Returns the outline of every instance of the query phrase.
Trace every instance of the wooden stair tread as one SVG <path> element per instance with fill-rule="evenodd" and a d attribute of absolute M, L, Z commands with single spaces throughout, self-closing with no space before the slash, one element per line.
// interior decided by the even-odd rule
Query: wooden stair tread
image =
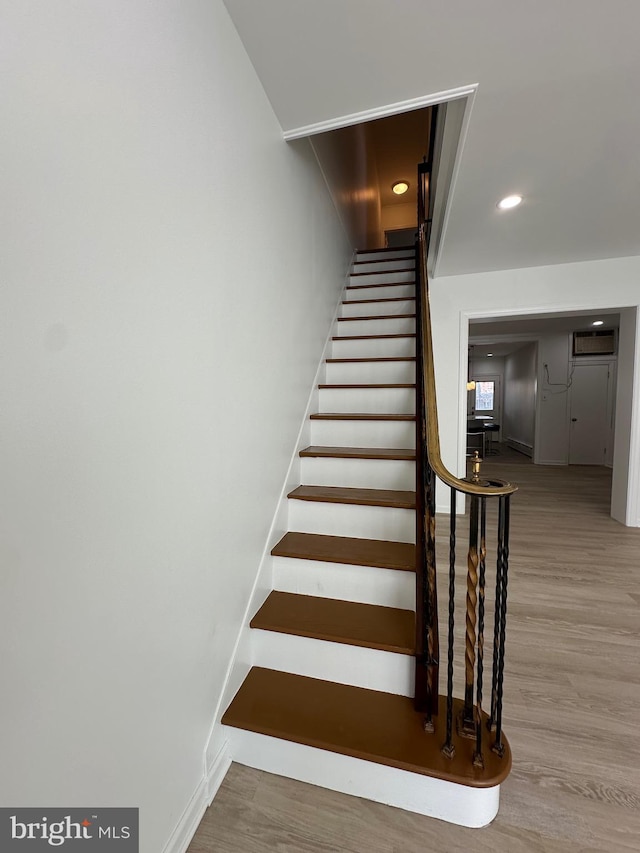
<path fill-rule="evenodd" d="M 399 287 L 414 286 L 415 282 L 389 282 L 387 283 L 375 283 L 351 285 L 347 285 L 346 290 L 355 290 L 375 288 L 386 287 Z"/>
<path fill-rule="evenodd" d="M 415 545 L 409 543 L 294 532 L 287 532 L 271 551 L 271 555 L 291 558 L 397 570 L 415 572 Z"/>
<path fill-rule="evenodd" d="M 322 412 L 310 414 L 310 419 L 321 420 L 361 420 L 384 421 L 415 421 L 415 415 L 407 413 L 400 414 L 390 413 L 345 413 L 341 412 L 335 413 L 329 413 Z"/>
<path fill-rule="evenodd" d="M 382 448 L 345 447 L 337 446 L 310 446 L 300 451 L 300 457 L 310 457 L 354 459 L 406 460 L 414 462 L 416 457 L 415 450 L 407 449 Z"/>
<path fill-rule="evenodd" d="M 401 319 L 414 319 L 416 315 L 413 313 L 405 314 L 379 315 L 356 316 L 350 317 L 339 317 L 337 322 L 347 322 L 365 320 L 378 320 Z"/>
<path fill-rule="evenodd" d="M 351 272 L 350 274 L 353 278 L 353 276 L 382 275 L 391 275 L 399 273 L 415 272 L 415 266 L 407 267 L 406 268 L 389 270 L 380 270 L 357 272 Z M 389 259 L 391 260 L 395 260 L 397 259 Z M 402 260 L 401 258 L 397 260 Z"/>
<path fill-rule="evenodd" d="M 403 296 L 401 297 L 392 297 L 380 298 L 362 299 L 342 300 L 342 305 L 359 305 L 371 303 L 396 302 L 411 301 L 415 301 L 416 297 L 414 296 Z"/>
<path fill-rule="evenodd" d="M 414 249 L 408 250 L 403 249 L 395 250 L 386 249 L 377 251 L 406 251 L 406 254 L 400 257 L 363 260 L 357 260 L 353 262 L 355 266 L 359 264 L 382 263 L 387 263 L 390 261 L 415 261 L 415 253 Z"/>
<path fill-rule="evenodd" d="M 415 247 L 412 245 L 404 245 L 406 246 L 388 247 L 383 247 L 364 250 L 356 249 L 356 255 L 373 254 L 392 252 L 405 252 L 409 255 L 415 256 Z"/>
<path fill-rule="evenodd" d="M 265 630 L 403 654 L 413 655 L 415 650 L 415 616 L 413 611 L 284 592 L 272 591 L 250 623 L 251 628 Z"/>
<path fill-rule="evenodd" d="M 441 696 L 435 734 L 426 734 L 423 728 L 424 715 L 414 710 L 412 698 L 262 668 L 253 667 L 221 720 L 223 724 L 440 779 L 479 788 L 490 787 L 501 783 L 508 775 L 511 765 L 511 751 L 505 737 L 505 754 L 502 760 L 489 749 L 485 749 L 485 769 L 472 766 L 475 741 L 454 736 L 455 757 L 449 760 L 441 753 L 447 699 Z M 454 699 L 454 715 L 461 709 L 461 701 Z"/>
<path fill-rule="evenodd" d="M 415 383 L 334 383 L 330 384 L 326 383 L 318 384 L 318 389 L 395 389 L 399 388 L 404 389 L 416 387 Z"/>
<path fill-rule="evenodd" d="M 364 363 L 387 362 L 416 362 L 416 356 L 399 356 L 397 357 L 380 357 L 358 358 L 329 358 L 325 359 L 326 363 Z"/>
<path fill-rule="evenodd" d="M 416 338 L 416 333 L 397 333 L 395 334 L 362 335 L 348 336 L 332 336 L 332 341 L 362 340 L 385 339 L 410 338 Z"/>
<path fill-rule="evenodd" d="M 415 491 L 344 487 L 305 485 L 301 485 L 288 494 L 288 499 L 367 506 L 389 507 L 405 509 L 415 509 Z"/>

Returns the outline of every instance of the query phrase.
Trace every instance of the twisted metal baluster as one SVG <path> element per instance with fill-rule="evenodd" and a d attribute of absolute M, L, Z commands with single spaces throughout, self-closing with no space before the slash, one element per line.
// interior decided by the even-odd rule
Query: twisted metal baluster
<path fill-rule="evenodd" d="M 454 757 L 455 751 L 452 741 L 453 708 L 454 642 L 455 589 L 455 564 L 457 492 L 451 488 L 450 519 L 449 579 L 448 642 L 447 696 L 446 731 L 446 739 L 441 751 L 450 759 Z"/>
<path fill-rule="evenodd" d="M 496 588 L 494 610 L 493 664 L 492 671 L 491 710 L 487 726 L 490 731 L 495 725 L 497 710 L 498 678 L 498 667 L 500 655 L 500 647 L 502 607 L 502 576 L 504 568 L 504 505 L 501 497 L 499 501 L 498 514 L 497 556 L 496 571 Z"/>
<path fill-rule="evenodd" d="M 503 534 L 501 552 L 502 552 L 501 591 L 500 644 L 497 679 L 496 716 L 496 739 L 492 748 L 501 758 L 504 754 L 504 746 L 502 742 L 502 712 L 505 640 L 506 626 L 506 612 L 508 573 L 510 504 L 510 496 L 500 497 L 500 503 L 504 502 L 503 519 Z"/>
<path fill-rule="evenodd" d="M 478 604 L 478 648 L 477 671 L 476 708 L 476 749 L 473 759 L 474 766 L 484 767 L 484 761 L 482 753 L 482 707 L 484 640 L 485 588 L 486 535 L 486 497 L 481 497 L 480 502 L 480 538 Z"/>
<path fill-rule="evenodd" d="M 461 730 L 467 736 L 475 737 L 474 688 L 474 679 L 476 636 L 476 621 L 478 566 L 479 561 L 478 550 L 478 520 L 479 498 L 475 495 L 471 497 L 470 516 L 469 548 L 467 562 L 466 619 L 465 656 L 465 696 Z"/>

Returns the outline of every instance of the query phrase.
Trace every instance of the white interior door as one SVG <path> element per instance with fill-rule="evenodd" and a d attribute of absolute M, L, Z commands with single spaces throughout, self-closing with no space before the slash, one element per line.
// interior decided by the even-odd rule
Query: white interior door
<path fill-rule="evenodd" d="M 604 465 L 607 457 L 607 445 L 610 437 L 608 408 L 610 373 L 610 364 L 583 364 L 577 363 L 574 368 L 570 390 L 570 431 L 569 464 Z"/>

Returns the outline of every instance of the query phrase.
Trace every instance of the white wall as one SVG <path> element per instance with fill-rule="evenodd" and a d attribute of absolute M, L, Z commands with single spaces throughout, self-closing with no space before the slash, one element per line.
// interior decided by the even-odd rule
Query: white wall
<path fill-rule="evenodd" d="M 503 440 L 515 442 L 522 449 L 533 451 L 534 444 L 537 376 L 536 364 L 537 348 L 536 343 L 530 343 L 505 356 L 504 389 Z"/>
<path fill-rule="evenodd" d="M 537 464 L 564 465 L 569 464 L 569 408 L 568 391 L 570 344 L 570 336 L 566 332 L 542 337 L 538 343 L 538 387 L 540 391 L 537 406 L 537 437 L 534 460 Z"/>
<path fill-rule="evenodd" d="M 375 248 L 385 245 L 381 220 L 381 206 L 375 150 L 371 127 L 366 124 L 357 124 L 311 137 L 311 142 L 338 213 L 353 246 L 360 249 Z"/>
<path fill-rule="evenodd" d="M 466 358 L 468 337 L 468 322 L 471 317 L 507 316 L 520 313 L 540 313 L 602 308 L 639 306 L 640 298 L 640 257 L 631 257 L 436 278 L 431 283 L 431 297 L 440 423 L 448 425 L 441 435 L 441 448 L 444 461 L 452 471 L 464 472 L 464 442 L 459 441 L 464 426 Z M 629 495 L 636 496 L 640 479 L 640 457 L 635 450 L 640 434 L 636 413 L 630 431 L 632 450 L 631 457 L 616 443 L 614 463 L 614 478 L 629 459 Z M 640 395 L 640 351 L 636 343 L 626 348 L 627 368 L 633 375 L 632 384 L 634 395 Z M 633 517 L 628 523 L 640 526 L 640 508 L 634 503 Z M 547 359 L 541 348 L 538 357 L 539 364 Z M 446 494 L 443 498 L 442 509 L 446 512 Z"/>
<path fill-rule="evenodd" d="M 308 142 L 287 146 L 266 97 L 220 0 L 152 3 L 21 0 L 4 4 L 0 44 L 2 133 L 0 143 L 3 242 L 0 275 L 0 474 L 0 681 L 4 692 L 0 712 L 0 803 L 18 806 L 95 804 L 141 806 L 142 853 L 159 853 L 203 775 L 203 753 L 215 707 L 351 252 Z"/>
<path fill-rule="evenodd" d="M 414 199 L 410 202 L 399 204 L 391 204 L 383 205 L 381 209 L 381 226 L 383 231 L 410 228 L 417 228 L 417 207 Z"/>
<path fill-rule="evenodd" d="M 633 430 L 637 432 L 640 400 L 637 394 L 634 399 L 634 376 L 633 372 L 634 356 L 638 349 L 638 308 L 629 308 L 621 311 L 618 344 L 618 358 L 614 447 L 620 463 L 614 467 L 612 485 L 612 498 L 611 511 L 614 518 L 622 523 L 633 525 L 640 512 L 637 492 L 630 494 L 638 484 L 631 475 L 640 465 L 637 443 L 632 442 Z"/>

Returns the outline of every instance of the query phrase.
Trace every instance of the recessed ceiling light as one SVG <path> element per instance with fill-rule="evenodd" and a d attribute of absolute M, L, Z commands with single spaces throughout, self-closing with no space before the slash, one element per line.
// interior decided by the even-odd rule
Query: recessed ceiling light
<path fill-rule="evenodd" d="M 487 357 L 493 357 L 494 354 L 492 353 L 487 353 Z"/>
<path fill-rule="evenodd" d="M 593 321 L 592 324 L 594 326 L 600 326 L 604 324 L 604 321 L 602 320 L 595 320 L 597 321 Z"/>
<path fill-rule="evenodd" d="M 523 201 L 522 196 L 518 195 L 512 195 L 504 198 L 498 202 L 497 207 L 500 209 L 504 210 L 513 208 L 519 205 Z"/>
<path fill-rule="evenodd" d="M 406 181 L 396 181 L 392 186 L 392 190 L 396 195 L 401 195 L 407 192 L 409 188 L 409 183 Z"/>

